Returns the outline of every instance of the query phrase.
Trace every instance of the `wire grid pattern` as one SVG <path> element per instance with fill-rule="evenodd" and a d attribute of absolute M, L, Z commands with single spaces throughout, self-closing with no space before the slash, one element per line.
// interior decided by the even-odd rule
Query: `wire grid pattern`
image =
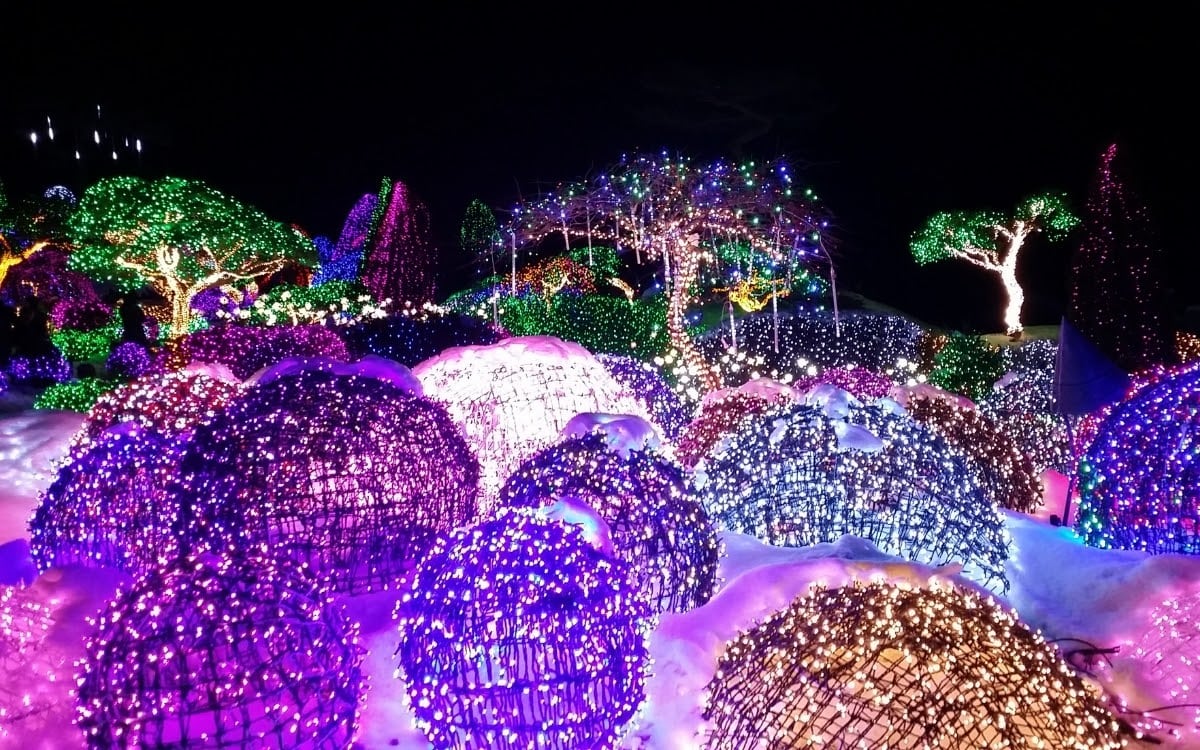
<path fill-rule="evenodd" d="M 743 419 L 699 470 L 697 480 L 705 506 L 720 528 L 749 535 L 772 545 L 795 547 L 834 542 L 847 533 L 870 541 L 885 553 L 934 566 L 960 563 L 964 575 L 991 590 L 1007 591 L 1008 583 L 1004 568 L 1011 543 L 999 508 L 984 490 L 977 470 L 961 450 L 907 414 L 894 412 L 881 404 L 849 405 L 844 419 L 831 417 L 818 405 L 796 404 L 778 406 Z M 839 430 L 878 439 L 878 449 L 839 440 Z"/>
<path fill-rule="evenodd" d="M 1048 643 L 1009 612 L 975 591 L 935 581 L 921 588 L 893 582 L 855 583 L 839 588 L 817 587 L 728 643 L 706 692 L 704 749 L 737 750 L 852 747 L 861 750 L 882 750 L 943 748 L 1048 747 L 1078 750 L 1125 747 L 1129 729 Z"/>
<path fill-rule="evenodd" d="M 408 593 L 396 608 L 400 634 L 397 657 L 417 723 L 435 748 L 467 750 L 571 750 L 584 747 L 600 750 L 616 749 L 644 702 L 649 655 L 647 637 L 656 622 L 627 565 L 591 546 L 578 528 L 525 508 L 504 508 L 492 520 L 443 536 L 420 565 Z"/>
<path fill-rule="evenodd" d="M 88 642 L 78 689 L 78 721 L 91 748 L 150 747 L 163 749 L 284 748 L 346 749 L 355 734 L 364 685 L 356 627 L 323 593 L 318 584 L 302 570 L 259 557 L 205 557 L 182 557 L 144 577 L 114 599 L 100 617 Z"/>
<path fill-rule="evenodd" d="M 227 545 L 265 543 L 278 553 L 305 563 L 342 594 L 390 588 L 411 569 L 437 533 L 477 519 L 478 462 L 443 406 L 376 378 L 308 370 L 254 386 L 211 419 L 198 426 L 184 450 L 178 480 L 171 488 L 181 497 L 186 527 L 194 526 L 195 544 L 219 549 Z"/>
<path fill-rule="evenodd" d="M 715 591 L 721 547 L 715 527 L 679 465 L 651 450 L 631 450 L 624 454 L 608 447 L 604 433 L 594 432 L 580 438 L 567 439 L 536 454 L 511 475 L 499 494 L 501 507 L 544 508 L 563 498 L 578 500 L 593 509 L 608 526 L 616 556 L 630 565 L 655 612 L 685 612 L 707 603 Z"/>
<path fill-rule="evenodd" d="M 178 549 L 178 502 L 168 488 L 175 477 L 182 454 L 181 439 L 167 437 L 153 430 L 127 423 L 105 433 L 59 468 L 54 480 L 43 492 L 30 523 L 30 553 L 39 571 L 71 565 L 111 568 L 137 575 L 151 568 Z"/>

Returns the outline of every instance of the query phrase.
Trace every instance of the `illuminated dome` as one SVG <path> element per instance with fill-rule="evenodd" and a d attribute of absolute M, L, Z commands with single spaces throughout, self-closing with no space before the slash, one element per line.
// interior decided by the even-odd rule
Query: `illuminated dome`
<path fill-rule="evenodd" d="M 779 406 L 741 421 L 712 456 L 695 469 L 709 515 L 724 529 L 750 535 L 772 545 L 799 547 L 835 542 L 846 534 L 869 540 L 887 554 L 935 566 L 961 564 L 965 576 L 993 590 L 1007 590 L 1004 563 L 1008 556 L 1009 540 L 1000 510 L 983 489 L 978 471 L 964 453 L 939 434 L 910 417 L 896 404 L 885 399 L 865 406 L 845 392 L 831 387 L 824 402 Z"/>
<path fill-rule="evenodd" d="M 273 551 L 306 563 L 339 592 L 353 593 L 391 587 L 411 567 L 437 533 L 474 520 L 477 514 L 478 462 L 443 406 L 373 376 L 303 370 L 256 384 L 211 419 L 198 426 L 185 447 L 178 485 L 171 485 L 195 520 L 188 524 L 200 544 L 221 548 L 228 544 L 267 543 Z"/>
<path fill-rule="evenodd" d="M 494 507 L 494 499 L 504 481 L 525 459 L 556 441 L 566 424 L 579 413 L 628 414 L 652 421 L 645 408 L 629 390 L 621 385 L 591 353 L 574 343 L 547 336 L 512 337 L 493 345 L 454 347 L 412 368 L 427 396 L 446 404 L 452 416 L 462 427 L 481 464 L 481 493 L 485 510 Z"/>
<path fill-rule="evenodd" d="M 692 417 L 693 407 L 683 397 L 672 388 L 663 375 L 661 369 L 650 363 L 631 356 L 611 353 L 597 353 L 595 357 L 619 383 L 627 387 L 644 406 L 654 423 L 662 429 L 665 438 L 670 441 L 676 440 Z"/>
<path fill-rule="evenodd" d="M 997 603 L 973 591 L 934 579 L 919 588 L 905 582 L 854 583 L 840 588 L 816 587 L 727 644 L 706 694 L 704 748 L 854 748 L 863 750 L 992 748 L 1009 747 L 1086 750 L 1123 748 L 1130 736 L 1128 727 L 1117 720 L 1094 688 L 1061 658 L 1056 649 Z"/>
<path fill-rule="evenodd" d="M 30 553 L 40 571 L 71 565 L 114 568 L 134 575 L 153 567 L 177 548 L 178 503 L 168 489 L 175 476 L 181 455 L 181 442 L 132 423 L 123 423 L 102 434 L 62 466 L 42 496 L 31 521 Z"/>
<path fill-rule="evenodd" d="M 161 374 L 148 375 L 120 386 L 101 395 L 89 411 L 86 419 L 72 439 L 71 452 L 83 451 L 103 432 L 116 424 L 130 422 L 146 427 L 165 437 L 181 436 L 201 421 L 212 416 L 226 404 L 244 391 L 239 382 L 223 380 L 203 372 L 185 370 Z"/>
<path fill-rule="evenodd" d="M 536 454 L 511 475 L 499 494 L 501 507 L 545 508 L 566 497 L 591 507 L 607 523 L 615 556 L 630 564 L 656 612 L 684 612 L 706 603 L 715 591 L 720 550 L 716 529 L 693 491 L 681 467 L 653 450 L 619 451 L 608 446 L 604 435 L 596 431 L 582 437 L 567 439 Z"/>
<path fill-rule="evenodd" d="M 0 702 L 0 745 L 9 736 L 34 737 L 60 719 L 59 705 L 65 702 L 61 692 L 54 686 L 71 678 L 71 665 L 65 651 L 52 645 L 49 635 L 54 622 L 53 614 L 31 588 L 4 587 L 0 587 Z"/>
<path fill-rule="evenodd" d="M 505 508 L 492 520 L 442 536 L 418 568 L 411 587 L 397 609 L 400 635 L 397 656 L 417 723 L 434 747 L 448 749 L 541 750 L 616 749 L 643 702 L 649 658 L 647 636 L 655 621 L 628 566 L 591 545 L 578 527 L 529 509 Z"/>
<path fill-rule="evenodd" d="M 909 400 L 906 404 L 907 411 L 916 420 L 933 428 L 972 460 L 979 471 L 984 489 L 1000 507 L 1029 514 L 1042 504 L 1043 490 L 1038 472 L 1032 461 L 999 423 L 976 409 L 964 408 L 945 399 L 922 397 Z"/>
<path fill-rule="evenodd" d="M 304 570 L 261 557 L 201 557 L 178 557 L 172 564 L 151 572 L 117 597 L 101 612 L 88 640 L 78 684 L 78 721 L 91 748 L 135 747 L 158 748 L 292 748 L 345 750 L 355 736 L 364 683 L 360 668 L 363 652 L 357 645 L 357 628 Z"/>
<path fill-rule="evenodd" d="M 1125 400 L 1115 405 L 1100 426 L 1080 462 L 1080 501 L 1076 527 L 1086 543 L 1097 547 L 1138 550 L 1154 554 L 1173 553 L 1200 554 L 1200 414 L 1200 364 L 1179 367 L 1133 391 Z"/>
<path fill-rule="evenodd" d="M 253 326 L 222 324 L 189 334 L 180 341 L 177 351 L 169 356 L 177 357 L 184 363 L 218 363 L 226 366 L 240 379 L 246 379 L 259 370 L 289 357 L 324 357 L 345 362 L 351 359 L 344 341 L 334 329 L 319 324 L 301 325 Z"/>

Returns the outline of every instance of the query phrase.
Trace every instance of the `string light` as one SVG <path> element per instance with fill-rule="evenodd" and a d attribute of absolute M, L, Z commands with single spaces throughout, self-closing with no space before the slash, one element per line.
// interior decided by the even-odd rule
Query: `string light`
<path fill-rule="evenodd" d="M 110 568 L 137 576 L 166 560 L 179 548 L 177 526 L 179 519 L 178 500 L 166 490 L 176 473 L 181 453 L 180 442 L 130 422 L 98 435 L 70 456 L 41 497 L 30 523 L 30 553 L 40 572 L 69 565 Z"/>
<path fill-rule="evenodd" d="M 481 463 L 481 506 L 486 515 L 493 508 L 501 485 L 519 465 L 538 451 L 556 442 L 569 421 L 580 413 L 630 414 L 650 421 L 650 415 L 633 394 L 616 381 L 592 354 L 577 344 L 552 337 L 511 337 L 492 345 L 454 347 L 416 365 L 412 370 L 426 391 L 445 404 Z"/>
<path fill-rule="evenodd" d="M 921 586 L 907 581 L 854 582 L 836 589 L 819 585 L 727 644 L 705 696 L 703 747 L 713 749 L 767 747 L 852 747 L 866 750 L 980 747 L 1038 747 L 1086 750 L 1122 748 L 1141 734 L 1117 718 L 1097 687 L 1080 676 L 1038 632 L 1021 623 L 1016 613 L 977 591 L 934 578 Z"/>
<path fill-rule="evenodd" d="M 181 361 L 180 367 L 190 363 L 213 363 L 225 365 L 238 377 L 244 380 L 263 368 L 290 357 L 320 357 L 349 362 L 350 356 L 344 341 L 334 329 L 316 324 L 263 327 L 221 324 L 183 336 L 174 349 L 164 349 L 161 356 Z"/>
<path fill-rule="evenodd" d="M 1133 372 L 1157 365 L 1173 365 L 1179 361 L 1175 352 L 1167 266 L 1163 248 L 1156 241 L 1148 208 L 1130 188 L 1117 169 L 1117 146 L 1113 143 L 1105 149 L 1089 190 L 1084 219 L 1084 237 L 1073 257 L 1070 274 L 1070 300 L 1067 315 L 1080 333 L 1124 372 Z"/>
<path fill-rule="evenodd" d="M 378 300 L 389 299 L 418 306 L 436 299 L 435 281 L 436 249 L 433 243 L 430 213 L 427 206 L 413 195 L 411 189 L 402 181 L 395 181 L 382 192 L 376 210 L 385 205 L 385 210 L 374 225 L 370 243 L 366 246 L 362 262 L 360 280 L 372 298 Z"/>
<path fill-rule="evenodd" d="M 38 599 L 43 593 L 32 588 L 0 587 L 0 668 L 0 739 L 35 737 L 65 718 L 60 706 L 69 705 L 55 685 L 70 677 L 70 666 L 65 650 L 54 645 L 50 634 L 55 622 L 54 612 Z"/>
<path fill-rule="evenodd" d="M 340 331 L 352 356 L 360 357 L 371 354 L 389 359 L 409 367 L 413 367 L 451 347 L 495 344 L 507 336 L 488 321 L 472 315 L 442 310 L 422 309 L 409 314 L 390 314 L 380 318 L 359 320 Z"/>
<path fill-rule="evenodd" d="M 1086 544 L 1103 548 L 1132 549 L 1154 554 L 1179 553 L 1200 554 L 1200 485 L 1195 480 L 1197 449 L 1192 438 L 1200 408 L 1200 365 L 1195 363 L 1155 372 L 1111 409 L 1084 453 L 1079 465 L 1080 495 L 1077 529 Z"/>
<path fill-rule="evenodd" d="M 395 384 L 366 374 L 336 374 L 313 368 L 256 383 L 195 429 L 185 445 L 177 481 L 170 486 L 186 514 L 182 523 L 190 545 L 218 549 L 234 543 L 267 544 L 276 555 L 302 562 L 334 590 L 343 594 L 368 592 L 395 587 L 439 532 L 476 520 L 479 463 L 444 407 Z"/>
<path fill-rule="evenodd" d="M 835 390 L 829 401 L 779 405 L 742 419 L 708 459 L 694 469 L 707 510 L 722 529 L 747 534 L 772 545 L 799 547 L 834 542 L 847 533 L 870 541 L 887 554 L 935 566 L 959 564 L 965 577 L 995 591 L 1007 591 L 1008 581 L 1003 567 L 1011 544 L 999 507 L 988 497 L 969 458 L 945 438 L 884 399 L 865 405 L 853 399 L 838 401 Z"/>
<path fill-rule="evenodd" d="M 404 681 L 417 724 L 434 747 L 509 750 L 590 748 L 616 750 L 646 699 L 645 682 L 650 666 L 648 636 L 656 622 L 628 565 L 590 545 L 579 527 L 526 508 L 502 508 L 493 519 L 440 536 L 422 561 L 394 612 L 399 632 L 397 676 Z"/>
<path fill-rule="evenodd" d="M 660 428 L 668 442 L 677 440 L 692 417 L 694 410 L 691 404 L 684 401 L 670 385 L 660 368 L 651 363 L 632 356 L 602 352 L 598 352 L 594 356 L 618 382 L 630 391 L 645 408 L 654 424 Z"/>
<path fill-rule="evenodd" d="M 115 597 L 104 611 L 88 621 L 91 629 L 77 681 L 77 720 L 91 747 L 334 748 L 347 748 L 355 737 L 364 691 L 358 628 L 303 567 L 286 565 L 254 548 L 243 555 L 182 557 L 145 575 Z"/>
<path fill-rule="evenodd" d="M 501 507 L 546 508 L 565 498 L 588 505 L 605 521 L 612 539 L 615 556 L 629 564 L 640 587 L 657 613 L 689 611 L 708 602 L 717 586 L 717 563 L 722 553 L 715 528 L 682 467 L 657 451 L 646 449 L 622 451 L 611 449 L 602 433 L 593 432 L 582 437 L 567 439 L 543 450 L 524 462 L 506 481 L 500 492 Z"/>

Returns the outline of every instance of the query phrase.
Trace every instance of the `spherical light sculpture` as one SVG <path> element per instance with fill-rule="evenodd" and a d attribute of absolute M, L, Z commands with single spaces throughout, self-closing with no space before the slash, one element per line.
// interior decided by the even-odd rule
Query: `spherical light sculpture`
<path fill-rule="evenodd" d="M 628 388 L 645 407 L 655 424 L 662 429 L 666 438 L 671 441 L 676 441 L 693 415 L 693 408 L 669 384 L 658 367 L 652 364 L 627 355 L 608 353 L 597 353 L 595 357 L 619 383 Z"/>
<path fill-rule="evenodd" d="M 13 736 L 31 738 L 48 728 L 47 722 L 59 720 L 59 705 L 70 706 L 62 692 L 54 689 L 55 685 L 70 678 L 70 665 L 65 650 L 52 646 L 48 638 L 55 619 L 50 609 L 30 588 L 0 587 L 0 740 Z"/>
<path fill-rule="evenodd" d="M 422 562 L 396 612 L 399 622 L 399 675 L 405 682 L 417 723 L 435 748 L 508 750 L 588 748 L 615 749 L 644 701 L 648 656 L 647 635 L 654 619 L 629 566 L 591 545 L 578 527 L 525 508 L 505 508 L 485 523 L 451 532 L 440 539 Z"/>
<path fill-rule="evenodd" d="M 356 627 L 305 570 L 257 555 L 246 557 L 185 556 L 149 573 L 116 597 L 94 622 L 78 682 L 78 720 L 90 748 L 138 747 L 206 749 L 213 748 L 311 748 L 345 750 L 356 731 L 363 687 Z"/>
<path fill-rule="evenodd" d="M 979 470 L 984 489 L 1000 507 L 1024 513 L 1031 513 L 1042 504 L 1043 488 L 1034 464 L 1011 436 L 1006 433 L 998 422 L 977 410 L 959 406 L 946 399 L 926 397 L 918 397 L 908 401 L 906 407 L 909 414 L 918 421 L 932 427 L 953 445 L 963 450 Z"/>
<path fill-rule="evenodd" d="M 1010 543 L 999 508 L 984 490 L 977 470 L 965 454 L 946 439 L 884 400 L 866 406 L 852 399 L 839 405 L 832 402 L 780 406 L 743 420 L 696 472 L 705 505 L 719 526 L 779 546 L 802 546 L 835 542 L 846 533 L 869 540 L 887 554 L 935 566 L 961 564 L 965 576 L 995 591 L 1008 589 L 1004 566 Z"/>
<path fill-rule="evenodd" d="M 334 329 L 318 324 L 269 326 L 250 326 L 223 324 L 190 334 L 182 339 L 178 352 L 172 355 L 186 363 L 218 363 L 227 366 L 238 378 L 246 379 L 259 370 L 289 357 L 323 357 L 348 362 L 350 357 L 346 344 Z"/>
<path fill-rule="evenodd" d="M 428 397 L 442 401 L 463 429 L 481 464 L 481 503 L 485 513 L 493 509 L 500 486 L 523 461 L 554 442 L 571 419 L 581 413 L 627 414 L 653 421 L 636 396 L 618 382 L 591 353 L 574 343 L 547 336 L 512 337 L 493 345 L 454 347 L 412 368 Z"/>
<path fill-rule="evenodd" d="M 1125 748 L 1130 728 L 1116 719 L 1095 688 L 1084 681 L 1041 636 L 986 596 L 936 579 L 920 587 L 900 582 L 855 583 L 839 588 L 817 587 L 727 644 L 706 694 L 704 748 L 746 750 L 761 748 L 858 748 L 865 750 L 908 748 L 1050 748 L 1077 750 Z"/>
<path fill-rule="evenodd" d="M 196 427 L 181 458 L 179 481 L 172 486 L 189 517 L 186 522 L 198 545 L 222 548 L 230 544 L 261 543 L 308 566 L 338 592 L 355 593 L 391 587 L 408 571 L 437 533 L 474 520 L 477 513 L 478 463 L 457 426 L 439 404 L 374 377 L 306 370 L 253 386 L 214 417 Z"/>
<path fill-rule="evenodd" d="M 42 494 L 30 524 L 30 554 L 40 571 L 71 565 L 114 568 L 135 575 L 157 565 L 161 558 L 169 557 L 178 546 L 178 501 L 168 489 L 177 471 L 182 452 L 181 441 L 129 422 L 108 430 L 60 468 L 54 480 Z"/>
<path fill-rule="evenodd" d="M 202 421 L 212 416 L 227 403 L 241 394 L 244 389 L 240 383 L 220 379 L 201 372 L 184 370 L 146 376 L 122 385 L 100 396 L 88 412 L 87 417 L 73 437 L 70 449 L 74 454 L 84 450 L 109 428 L 117 424 L 129 422 L 140 424 L 166 437 L 180 436 Z"/>
<path fill-rule="evenodd" d="M 1105 418 L 1080 461 L 1080 502 L 1076 527 L 1086 543 L 1095 547 L 1138 550 L 1153 554 L 1173 553 L 1200 554 L 1200 426 L 1200 365 L 1187 365 L 1134 391 Z"/>
<path fill-rule="evenodd" d="M 518 468 L 501 489 L 500 500 L 502 507 L 546 508 L 567 497 L 593 508 L 609 527 L 615 555 L 629 564 L 656 612 L 684 612 L 706 603 L 715 591 L 720 550 L 716 529 L 679 465 L 653 450 L 618 451 L 609 447 L 602 433 L 594 432 L 583 437 L 568 439 L 541 451 Z"/>

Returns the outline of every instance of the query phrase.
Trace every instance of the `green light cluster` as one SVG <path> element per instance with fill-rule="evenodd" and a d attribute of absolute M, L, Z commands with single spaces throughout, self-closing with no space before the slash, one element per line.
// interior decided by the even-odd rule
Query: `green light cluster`
<path fill-rule="evenodd" d="M 544 300 L 540 296 L 530 293 L 502 300 L 500 304 L 500 323 L 513 336 L 546 335 L 577 343 L 592 353 L 624 354 L 644 359 L 664 352 L 669 346 L 666 327 L 666 299 L 662 294 L 646 300 L 627 300 L 623 297 L 598 295 L 558 294 Z"/>
<path fill-rule="evenodd" d="M 103 362 L 122 337 L 123 328 L 117 315 L 104 326 L 94 330 L 63 329 L 52 331 L 50 335 L 51 341 L 70 362 Z"/>
<path fill-rule="evenodd" d="M 101 396 L 121 385 L 119 381 L 90 377 L 86 377 L 52 385 L 41 392 L 34 400 L 33 409 L 87 413 Z"/>
<path fill-rule="evenodd" d="M 991 392 L 994 384 L 1004 374 L 1004 362 L 1001 350 L 989 344 L 982 337 L 953 331 L 947 341 L 935 357 L 934 366 L 928 377 L 929 382 L 943 389 L 978 401 Z"/>

